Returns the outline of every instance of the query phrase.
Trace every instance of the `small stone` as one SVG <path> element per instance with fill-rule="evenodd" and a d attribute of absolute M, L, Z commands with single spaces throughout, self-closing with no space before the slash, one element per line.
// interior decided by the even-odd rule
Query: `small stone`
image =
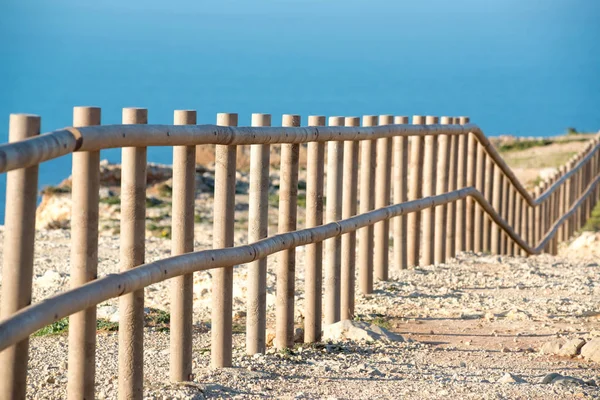
<path fill-rule="evenodd" d="M 46 383 L 50 384 L 54 384 L 55 382 L 55 378 L 52 376 L 48 376 L 46 379 Z"/>
<path fill-rule="evenodd" d="M 323 332 L 322 341 L 331 340 L 336 341 L 344 339 L 355 340 L 378 341 L 383 340 L 404 342 L 404 337 L 389 331 L 376 325 L 363 322 L 347 320 L 344 320 L 333 324 L 327 325 L 323 328 Z"/>
<path fill-rule="evenodd" d="M 593 361 L 600 362 L 600 339 L 593 339 L 586 343 L 581 349 L 581 354 L 584 358 L 589 359 Z"/>
<path fill-rule="evenodd" d="M 571 357 L 575 357 L 580 353 L 581 349 L 585 344 L 585 340 L 576 338 L 569 340 L 562 346 L 557 354 L 562 356 Z"/>
<path fill-rule="evenodd" d="M 245 318 L 247 315 L 248 314 L 244 311 L 236 311 L 233 317 L 234 319 L 238 319 Z"/>
<path fill-rule="evenodd" d="M 541 354 L 557 354 L 560 350 L 562 345 L 561 341 L 557 340 L 553 340 L 543 344 L 540 350 Z"/>
<path fill-rule="evenodd" d="M 303 343 L 304 341 L 304 329 L 302 328 L 295 328 L 294 335 L 294 343 Z"/>
<path fill-rule="evenodd" d="M 514 375 L 510 373 L 505 373 L 501 378 L 496 381 L 499 383 L 526 383 L 526 381 L 520 377 L 516 375 Z"/>
<path fill-rule="evenodd" d="M 548 384 L 552 383 L 553 380 L 558 377 L 561 377 L 562 375 L 558 373 L 550 373 L 543 378 L 541 382 L 543 384 Z"/>
<path fill-rule="evenodd" d="M 463 368 L 467 368 L 465 367 L 467 366 L 465 362 L 460 362 L 459 366 Z"/>
<path fill-rule="evenodd" d="M 368 373 L 371 376 L 383 376 L 384 374 L 380 371 L 377 369 L 376 368 L 369 370 Z"/>
<path fill-rule="evenodd" d="M 38 277 L 35 281 L 36 286 L 43 288 L 49 288 L 61 285 L 63 280 L 59 272 L 49 269 L 44 272 L 43 276 Z"/>
<path fill-rule="evenodd" d="M 581 379 L 569 376 L 559 376 L 552 380 L 552 384 L 554 385 L 573 386 L 571 385 L 578 386 L 587 386 L 585 382 L 586 381 L 581 380 Z"/>

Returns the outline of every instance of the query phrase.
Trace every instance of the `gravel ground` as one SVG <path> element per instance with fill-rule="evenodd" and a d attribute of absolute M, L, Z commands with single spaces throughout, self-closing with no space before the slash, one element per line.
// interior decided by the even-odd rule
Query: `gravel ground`
<path fill-rule="evenodd" d="M 542 345 L 558 337 L 590 339 L 600 335 L 599 259 L 596 252 L 564 250 L 565 256 L 508 257 L 462 254 L 447 264 L 393 272 L 390 281 L 376 283 L 376 292 L 370 296 L 358 296 L 356 310 L 357 318 L 384 326 L 404 336 L 406 342 L 359 342 L 347 341 L 297 347 L 293 351 L 279 352 L 270 349 L 266 355 L 250 357 L 244 354 L 244 332 L 234 334 L 234 367 L 215 371 L 209 368 L 210 273 L 195 273 L 194 380 L 184 384 L 168 384 L 168 334 L 148 327 L 145 334 L 145 397 L 150 398 L 251 398 L 266 397 L 289 398 L 492 398 L 600 398 L 600 391 L 591 380 L 600 381 L 600 367 L 595 363 L 578 357 L 568 358 L 542 354 L 539 350 Z M 65 398 L 66 391 L 67 335 L 31 337 L 29 398 Z M 37 232 L 34 290 L 34 302 L 65 289 L 68 283 L 69 233 L 66 229 Z M 97 398 L 115 398 L 117 382 L 117 334 L 99 332 L 97 354 Z M 118 241 L 117 237 L 101 236 L 99 277 L 118 270 Z M 237 324 L 244 325 L 246 267 L 240 266 L 235 270 L 234 309 Z M 165 282 L 146 289 L 146 306 L 168 310 L 168 293 Z M 168 257 L 170 245 L 168 239 L 148 238 L 147 261 Z M 299 248 L 297 271 L 297 314 L 301 323 L 304 251 Z M 589 384 L 541 384 L 546 375 L 554 372 L 582 379 Z M 269 263 L 269 317 L 272 324 L 274 316 L 274 268 L 278 257 L 271 257 Z M 211 241 L 208 227 L 197 224 L 198 248 L 208 248 Z M 116 300 L 99 306 L 99 314 L 117 320 Z M 243 243 L 243 235 L 235 240 Z M 524 383 L 503 383 L 514 380 Z"/>

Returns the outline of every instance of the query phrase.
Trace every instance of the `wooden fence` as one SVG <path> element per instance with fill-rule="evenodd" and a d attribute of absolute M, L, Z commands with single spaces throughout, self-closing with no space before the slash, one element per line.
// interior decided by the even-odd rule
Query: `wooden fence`
<path fill-rule="evenodd" d="M 364 295 L 372 292 L 374 279 L 387 280 L 389 269 L 441 263 L 462 251 L 489 252 L 497 254 L 522 255 L 556 252 L 558 242 L 566 240 L 585 223 L 600 196 L 600 137 L 595 137 L 557 173 L 537 186 L 533 195 L 526 190 L 480 130 L 465 117 L 412 117 L 383 115 L 358 118 L 330 117 L 328 127 L 324 116 L 309 116 L 308 126 L 302 128 L 300 115 L 283 115 L 282 127 L 270 127 L 271 115 L 253 114 L 251 127 L 237 127 L 237 114 L 218 114 L 216 125 L 196 125 L 196 111 L 175 111 L 174 125 L 147 125 L 147 109 L 124 108 L 122 125 L 101 125 L 100 108 L 75 107 L 73 126 L 41 135 L 39 116 L 16 114 L 10 116 L 9 143 L 0 145 L 0 172 L 8 172 L 3 273 L 0 314 L 0 398 L 25 398 L 29 334 L 69 315 L 68 398 L 94 398 L 95 372 L 96 304 L 119 296 L 119 398 L 143 398 L 143 347 L 144 287 L 171 278 L 170 377 L 173 381 L 188 380 L 192 371 L 192 273 L 212 269 L 212 335 L 211 362 L 214 367 L 232 366 L 232 294 L 234 265 L 248 263 L 247 302 L 247 353 L 265 352 L 266 308 L 266 256 L 278 253 L 275 347 L 284 348 L 293 345 L 294 319 L 295 247 L 306 246 L 304 338 L 307 343 L 320 340 L 322 321 L 326 324 L 353 317 L 355 284 Z M 72 153 L 73 159 L 71 238 L 71 290 L 31 305 L 35 218 L 39 163 Z M 146 147 L 173 145 L 172 256 L 149 264 L 144 263 L 145 244 Z M 98 258 L 99 150 L 122 147 L 120 272 L 96 279 Z M 194 251 L 195 150 L 197 145 L 216 145 L 213 250 Z M 241 145 L 250 145 L 249 245 L 233 247 L 236 163 L 236 148 Z M 267 215 L 271 145 L 281 145 L 279 208 L 278 234 L 269 236 Z M 307 142 L 306 227 L 296 226 L 299 156 L 299 144 Z M 393 239 L 393 256 L 389 260 L 390 232 Z"/>

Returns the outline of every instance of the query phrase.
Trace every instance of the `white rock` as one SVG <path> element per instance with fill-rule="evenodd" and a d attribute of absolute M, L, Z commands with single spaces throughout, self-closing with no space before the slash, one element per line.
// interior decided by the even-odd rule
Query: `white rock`
<path fill-rule="evenodd" d="M 593 339 L 586 343 L 581 349 L 581 355 L 585 358 L 589 359 L 593 361 L 600 362 L 600 339 Z"/>
<path fill-rule="evenodd" d="M 99 306 L 97 309 L 97 318 L 100 319 L 105 319 L 115 323 L 119 321 L 119 316 L 118 307 L 117 307 L 113 305 L 107 305 L 103 306 Z"/>
<path fill-rule="evenodd" d="M 526 383 L 526 381 L 520 377 L 516 375 L 514 375 L 510 373 L 505 373 L 501 378 L 496 381 L 499 383 Z"/>
<path fill-rule="evenodd" d="M 45 271 L 43 275 L 37 278 L 35 282 L 37 287 L 45 288 L 49 288 L 61 285 L 63 280 L 63 279 L 59 272 L 50 269 Z"/>
<path fill-rule="evenodd" d="M 569 340 L 562 346 L 557 354 L 562 356 L 569 357 L 573 357 L 577 356 L 580 352 L 581 348 L 586 344 L 585 340 L 577 338 Z"/>
<path fill-rule="evenodd" d="M 336 341 L 345 339 L 350 340 L 355 340 L 376 341 L 383 340 L 404 342 L 403 336 L 398 335 L 376 325 L 370 324 L 363 322 L 347 320 L 344 320 L 336 323 L 324 326 L 323 331 L 323 340 L 331 340 Z"/>
<path fill-rule="evenodd" d="M 588 232 L 586 231 L 581 233 L 581 235 L 570 244 L 569 247 L 570 250 L 578 250 L 586 248 L 590 246 L 598 240 L 598 235 L 593 232 Z"/>

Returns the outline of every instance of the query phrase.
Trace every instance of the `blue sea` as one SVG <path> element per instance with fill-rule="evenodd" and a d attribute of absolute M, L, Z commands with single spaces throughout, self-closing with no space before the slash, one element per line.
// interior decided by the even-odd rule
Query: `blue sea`
<path fill-rule="evenodd" d="M 103 124 L 119 123 L 123 106 L 148 107 L 150 123 L 171 123 L 174 109 L 197 109 L 199 123 L 214 123 L 216 112 L 239 112 L 241 125 L 248 125 L 253 112 L 272 113 L 274 124 L 279 124 L 283 113 L 311 114 L 334 115 L 393 114 L 468 115 L 489 135 L 548 136 L 563 133 L 568 126 L 586 132 L 600 129 L 600 1 L 596 0 L 259 0 L 253 1 L 231 0 L 207 1 L 110 0 L 94 1 L 68 0 L 0 0 L 0 140 L 7 141 L 9 113 L 33 113 L 41 116 L 44 133 L 71 124 L 73 105 L 93 105 L 102 107 Z M 58 183 L 70 174 L 70 156 L 42 164 L 39 187 Z M 170 147 L 150 149 L 149 160 L 169 164 L 173 156 Z M 4 218 L 5 175 L 0 175 L 0 223 Z M 103 152 L 102 157 L 118 163 L 119 150 Z"/>

